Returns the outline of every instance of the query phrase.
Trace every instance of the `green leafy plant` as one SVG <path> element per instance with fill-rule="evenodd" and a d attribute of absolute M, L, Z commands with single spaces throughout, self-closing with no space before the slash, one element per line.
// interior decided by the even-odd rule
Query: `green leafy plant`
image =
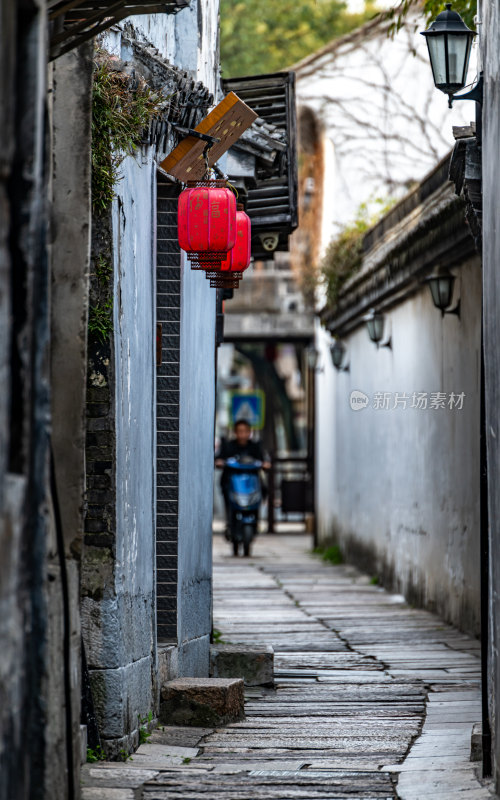
<path fill-rule="evenodd" d="M 100 286 L 104 287 L 108 285 L 111 277 L 112 271 L 112 266 L 110 262 L 106 259 L 102 253 L 96 258 L 95 269 L 95 274 L 97 278 L 98 282 Z"/>
<path fill-rule="evenodd" d="M 378 585 L 379 583 L 379 577 L 377 576 L 373 576 L 370 580 L 370 584 L 373 585 Z"/>
<path fill-rule="evenodd" d="M 340 547 L 337 545 L 332 545 L 328 546 L 318 546 L 313 549 L 312 553 L 321 557 L 325 561 L 329 562 L 335 565 L 343 564 L 344 559 Z"/>
<path fill-rule="evenodd" d="M 189 757 L 183 757 L 182 762 L 184 764 L 188 764 L 190 763 L 192 759 Z"/>
<path fill-rule="evenodd" d="M 403 0 L 398 5 L 386 11 L 381 12 L 380 16 L 384 19 L 391 20 L 391 24 L 389 27 L 389 34 L 392 38 L 399 31 L 404 24 L 409 12 L 414 9 L 422 8 L 422 0 Z M 474 17 L 477 12 L 477 5 L 476 0 L 457 0 L 453 5 L 453 10 L 459 13 L 470 28 L 475 30 Z M 440 0 L 424 0 L 423 5 L 423 10 L 428 24 L 441 12 L 445 10 L 445 4 Z"/>
<path fill-rule="evenodd" d="M 126 762 L 130 760 L 133 760 L 132 755 L 128 753 L 128 751 L 124 749 L 121 749 L 118 753 L 117 760 L 122 762 Z"/>
<path fill-rule="evenodd" d="M 89 315 L 88 326 L 89 332 L 97 341 L 105 342 L 108 337 L 113 330 L 113 322 L 112 318 L 113 302 L 112 298 L 108 298 L 104 303 L 94 305 L 89 307 Z"/>
<path fill-rule="evenodd" d="M 148 729 L 148 725 L 152 722 L 153 718 L 153 714 L 151 710 L 144 718 L 138 715 L 139 729 L 139 745 L 147 743 L 151 735 Z"/>
<path fill-rule="evenodd" d="M 363 238 L 368 229 L 374 225 L 395 203 L 396 199 L 385 199 L 377 198 L 374 202 L 375 210 L 370 210 L 368 203 L 362 203 L 359 207 L 354 221 L 344 227 L 336 237 L 332 239 L 327 248 L 321 264 L 321 271 L 325 284 L 328 305 L 335 306 L 342 287 L 361 268 L 363 256 Z"/>
<path fill-rule="evenodd" d="M 104 50 L 97 50 L 94 66 L 92 98 L 92 204 L 94 212 L 101 213 L 107 209 L 115 196 L 115 185 L 119 178 L 120 165 L 126 156 L 133 153 L 141 143 L 144 131 L 164 104 L 166 98 L 153 92 L 144 82 L 138 86 L 132 83 L 130 76 L 116 68 L 114 60 Z"/>
<path fill-rule="evenodd" d="M 224 644 L 225 642 L 222 637 L 223 635 L 221 631 L 215 628 L 214 627 L 212 634 L 212 640 L 214 644 Z"/>
<path fill-rule="evenodd" d="M 106 756 L 100 745 L 95 748 L 87 747 L 87 763 L 94 763 L 105 760 Z"/>
<path fill-rule="evenodd" d="M 326 548 L 322 555 L 322 559 L 336 565 L 343 563 L 343 556 L 340 547 L 337 545 L 333 545 Z"/>

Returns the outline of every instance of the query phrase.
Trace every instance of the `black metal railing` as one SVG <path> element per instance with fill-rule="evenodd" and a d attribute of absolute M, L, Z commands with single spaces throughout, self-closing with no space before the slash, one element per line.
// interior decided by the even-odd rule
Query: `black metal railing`
<path fill-rule="evenodd" d="M 305 520 L 307 514 L 314 511 L 314 500 L 313 477 L 310 458 L 306 456 L 291 455 L 289 456 L 275 456 L 272 460 L 272 466 L 268 473 L 268 533 L 274 533 L 276 522 L 281 521 L 288 521 L 293 515 L 293 519 Z"/>

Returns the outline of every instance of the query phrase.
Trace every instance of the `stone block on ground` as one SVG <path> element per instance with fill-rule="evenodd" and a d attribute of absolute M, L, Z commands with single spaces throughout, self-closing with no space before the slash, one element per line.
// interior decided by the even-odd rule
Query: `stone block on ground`
<path fill-rule="evenodd" d="M 213 727 L 230 723 L 244 718 L 244 683 L 242 679 L 204 678 L 178 678 L 163 685 L 161 689 L 160 711 L 159 720 L 168 725 L 185 725 L 203 727 Z"/>
<path fill-rule="evenodd" d="M 158 675 L 160 686 L 178 677 L 178 671 L 179 667 L 178 662 L 178 647 L 175 645 L 162 645 L 160 644 L 158 648 Z"/>
<path fill-rule="evenodd" d="M 250 645 L 242 644 L 238 645 L 224 644 L 219 644 L 211 647 L 210 652 L 210 672 L 213 677 L 220 678 L 239 677 L 243 679 L 246 686 L 270 685 L 274 683 L 274 649 L 268 645 Z"/>
<path fill-rule="evenodd" d="M 87 725 L 80 725 L 80 762 L 82 765 L 86 763 L 87 759 Z"/>
<path fill-rule="evenodd" d="M 471 744 L 470 761 L 475 762 L 482 761 L 483 756 L 482 743 L 482 723 L 475 723 L 472 729 L 471 740 Z"/>

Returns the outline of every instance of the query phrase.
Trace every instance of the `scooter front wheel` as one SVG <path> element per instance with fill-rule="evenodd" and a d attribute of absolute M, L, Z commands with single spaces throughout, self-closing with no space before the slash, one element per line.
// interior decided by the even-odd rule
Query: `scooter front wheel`
<path fill-rule="evenodd" d="M 249 524 L 245 524 L 243 528 L 243 548 L 245 556 L 250 556 L 250 551 L 251 543 L 254 537 L 254 526 Z"/>

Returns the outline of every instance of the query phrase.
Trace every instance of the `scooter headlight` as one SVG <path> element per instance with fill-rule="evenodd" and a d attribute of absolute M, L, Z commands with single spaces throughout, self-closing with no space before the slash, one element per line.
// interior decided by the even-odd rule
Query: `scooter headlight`
<path fill-rule="evenodd" d="M 235 493 L 233 496 L 233 501 L 238 507 L 242 508 L 246 508 L 253 503 L 252 495 L 250 495 L 239 493 Z"/>

